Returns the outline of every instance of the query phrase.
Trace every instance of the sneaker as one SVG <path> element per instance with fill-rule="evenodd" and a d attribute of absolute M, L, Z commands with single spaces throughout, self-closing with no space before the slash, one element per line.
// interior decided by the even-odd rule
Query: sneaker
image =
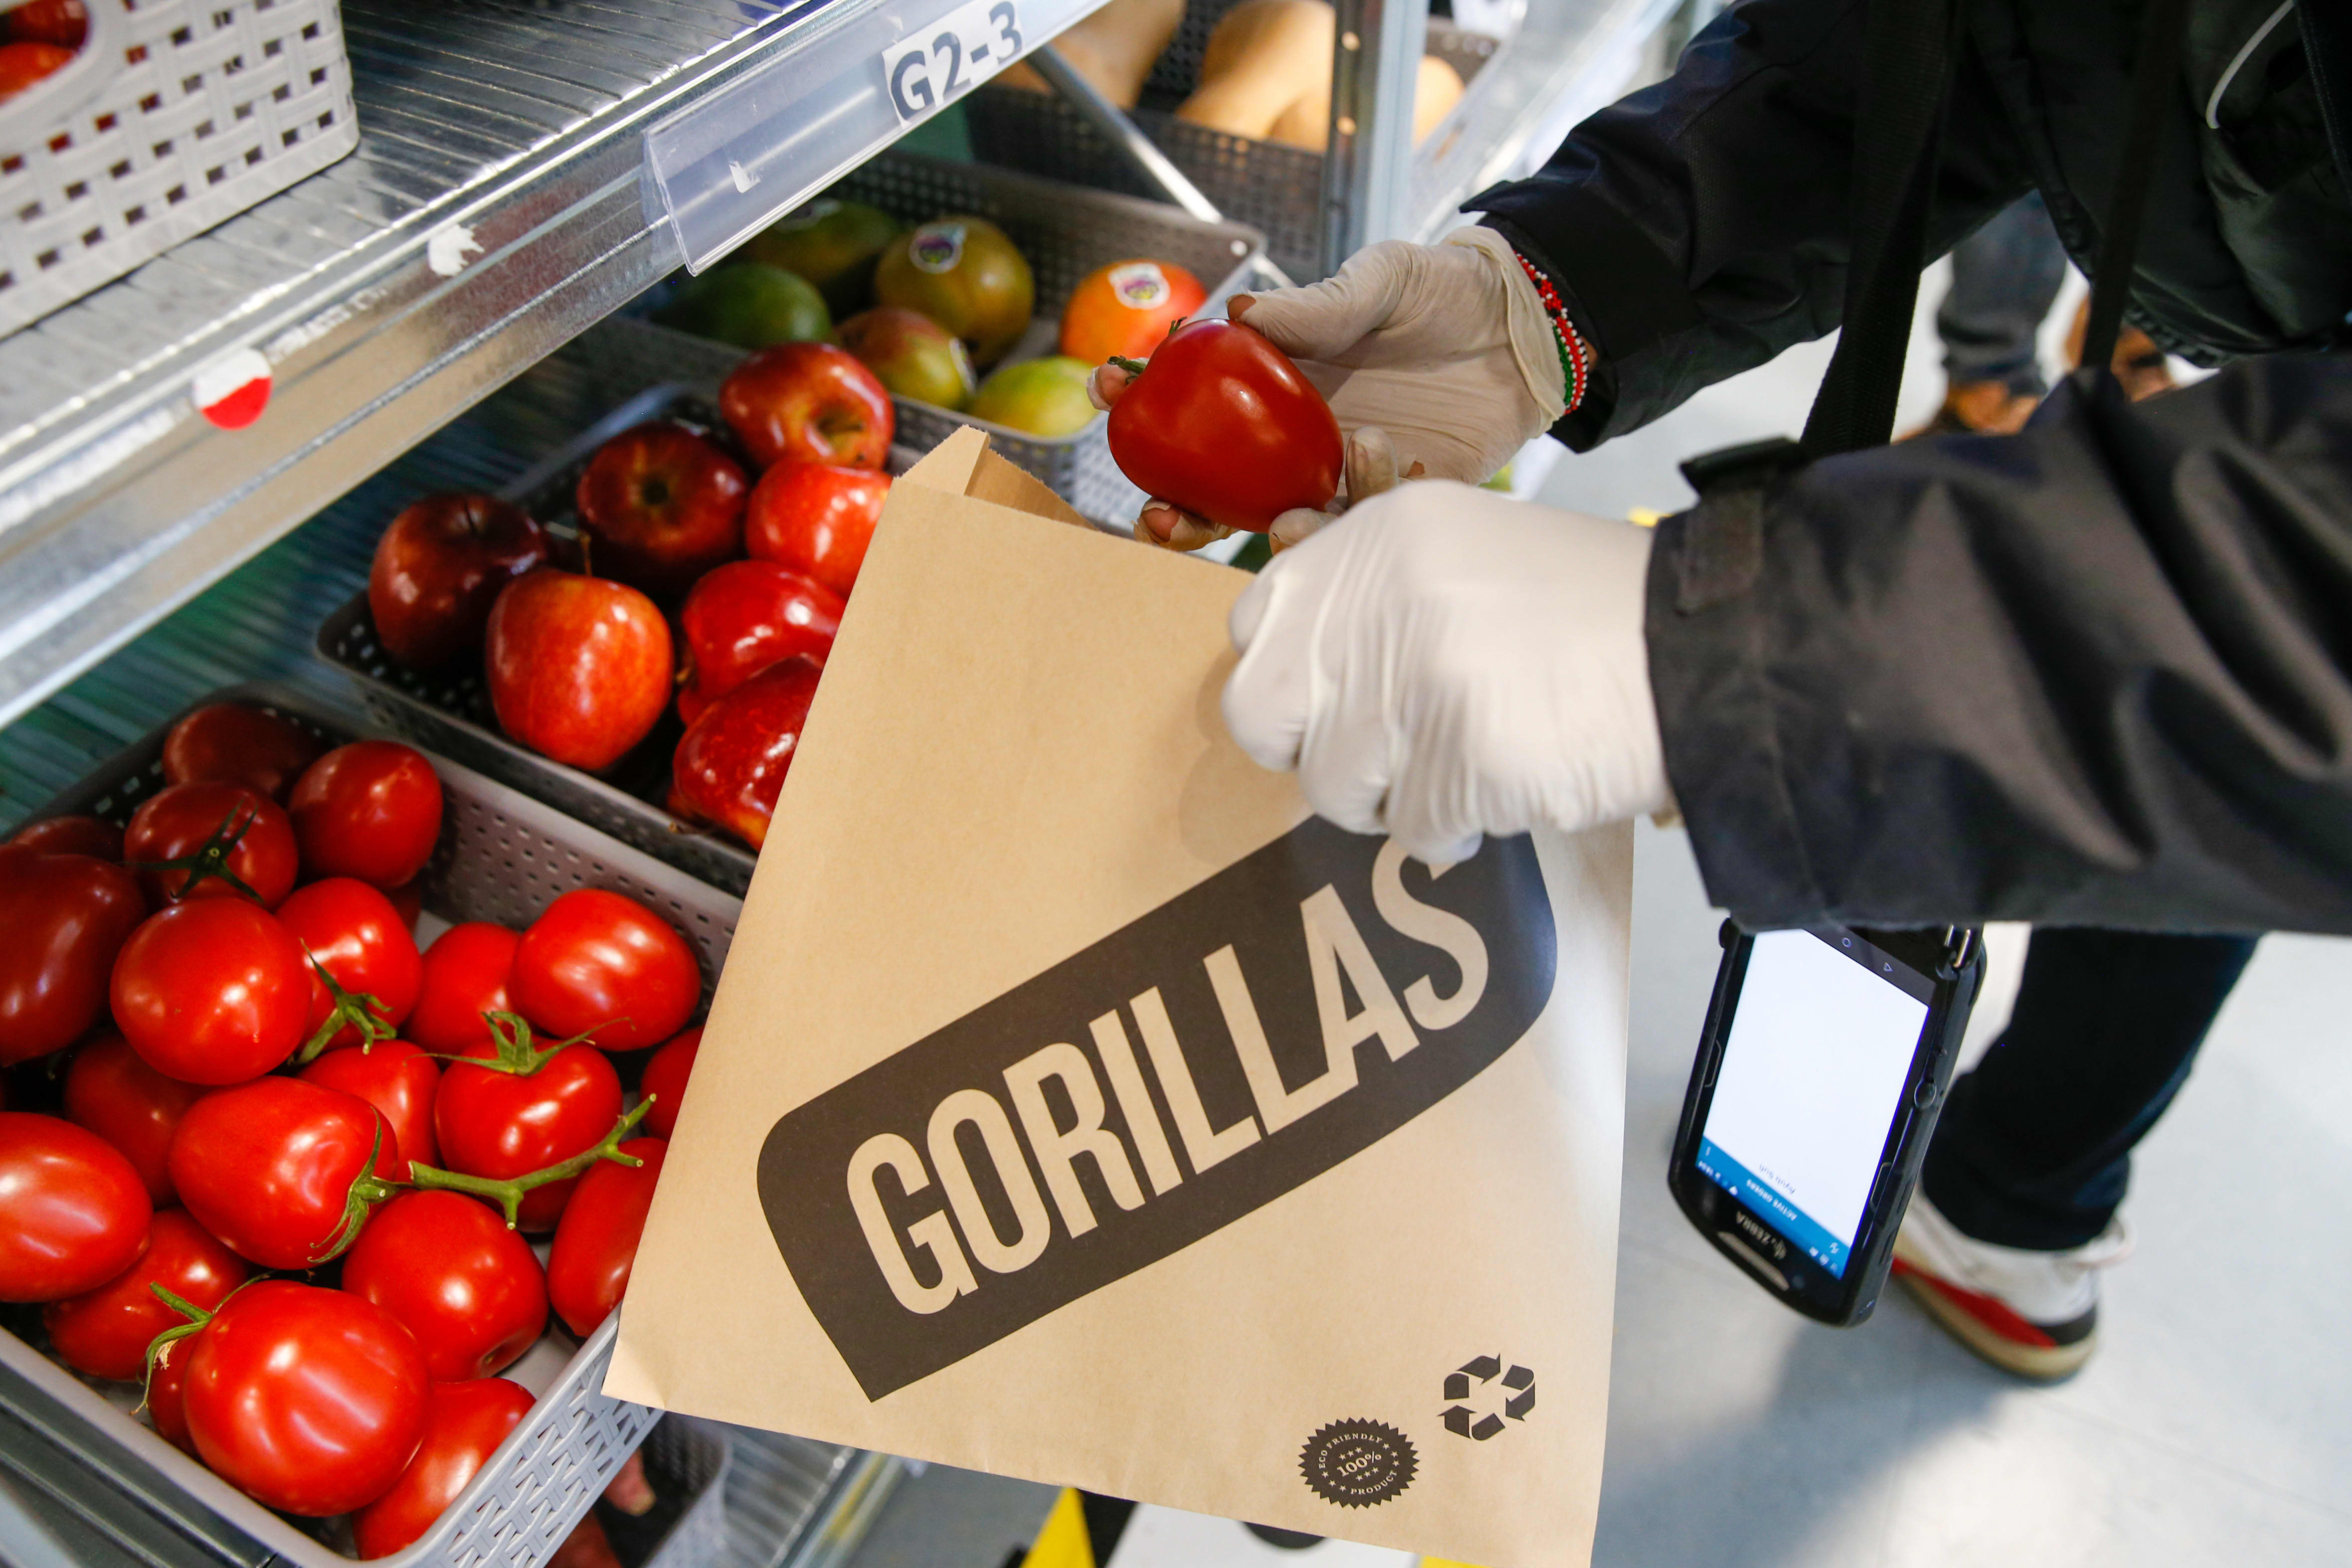
<path fill-rule="evenodd" d="M 2126 397 L 2134 402 L 2175 388 L 2177 384 L 2165 354 L 2141 329 L 2125 324 L 2119 330 L 2110 366 Z M 2089 299 L 2085 298 L 2079 306 L 2068 336 L 2065 354 L 2070 364 L 2081 366 L 2087 331 Z"/>
<path fill-rule="evenodd" d="M 2021 393 L 2000 382 L 1949 382 L 1945 400 L 1934 416 L 1925 424 L 1896 438 L 1903 441 L 1923 436 L 1961 434 L 2014 434 L 2022 428 L 2041 400 L 2031 393 Z"/>
<path fill-rule="evenodd" d="M 2119 1217 L 2089 1243 L 2059 1251 L 2028 1250 L 1979 1241 L 1961 1233 L 1921 1194 L 1916 1194 L 1897 1238 L 1894 1271 L 1934 1319 L 1971 1352 L 1998 1367 L 2030 1381 L 2053 1382 L 2070 1376 L 2088 1360 L 2095 1346 L 2099 1271 L 2125 1260 L 2131 1249 L 2131 1239 Z"/>

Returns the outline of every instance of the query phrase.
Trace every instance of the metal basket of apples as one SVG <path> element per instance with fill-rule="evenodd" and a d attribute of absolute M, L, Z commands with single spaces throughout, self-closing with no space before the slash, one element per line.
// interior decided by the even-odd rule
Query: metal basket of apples
<path fill-rule="evenodd" d="M 707 1537 L 728 1442 L 719 1431 L 684 1426 L 640 1463 L 631 1459 L 660 1413 L 601 1395 L 618 1303 L 699 1037 L 696 1018 L 732 936 L 736 901 L 462 767 L 352 727 L 290 692 L 251 686 L 223 693 L 108 762 L 0 849 L 0 918 L 19 939 L 0 958 L 0 1063 L 11 1068 L 0 1125 L 0 1301 L 14 1303 L 0 1335 L 0 1396 L 17 1438 L 119 1490 L 96 1504 L 110 1517 L 157 1514 L 251 1561 L 330 1568 L 353 1555 L 404 1568 L 548 1561 L 604 1493 L 623 1537 L 633 1524 Z"/>
<path fill-rule="evenodd" d="M 371 710 L 381 722 L 718 886 L 742 893 L 836 627 L 891 480 L 916 455 L 892 446 L 893 406 L 865 369 L 839 347 L 807 342 L 739 364 L 714 398 L 674 384 L 643 391 L 500 494 L 452 493 L 421 497 L 391 520 L 376 549 L 368 588 L 327 620 L 317 639 L 323 655 L 360 677 Z"/>
<path fill-rule="evenodd" d="M 1113 356 L 1143 359 L 1177 321 L 1214 308 L 1244 285 L 1265 236 L 1246 225 L 1202 221 L 1171 205 L 983 166 L 893 153 L 872 160 L 812 203 L 746 242 L 727 263 L 680 286 L 653 314 L 656 325 L 748 352 L 795 341 L 830 340 L 850 350 L 894 398 L 899 442 L 923 451 L 967 423 L 989 431 L 993 448 L 1028 469 L 1096 522 L 1124 528 L 1144 498 L 1110 457 L 1103 422 L 1085 394 L 1087 374 Z"/>

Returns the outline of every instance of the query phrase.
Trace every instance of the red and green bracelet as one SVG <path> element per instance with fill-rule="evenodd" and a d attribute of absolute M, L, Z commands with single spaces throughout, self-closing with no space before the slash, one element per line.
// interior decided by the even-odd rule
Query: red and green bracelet
<path fill-rule="evenodd" d="M 1514 256 L 1537 290 L 1554 329 L 1566 390 L 1563 414 L 1574 412 L 1583 400 L 1589 384 L 1592 351 L 1574 326 L 1554 285 L 1536 266 L 1515 251 Z"/>

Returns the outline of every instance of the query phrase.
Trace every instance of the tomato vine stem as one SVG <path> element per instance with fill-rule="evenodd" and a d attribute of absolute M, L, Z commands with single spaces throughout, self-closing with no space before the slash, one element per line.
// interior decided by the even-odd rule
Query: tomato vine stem
<path fill-rule="evenodd" d="M 258 816 L 258 808 L 242 808 L 245 815 L 239 818 L 239 808 L 233 808 L 204 842 L 189 855 L 162 861 L 131 862 L 129 869 L 141 872 L 186 871 L 186 879 L 170 899 L 173 903 L 184 902 L 206 877 L 215 877 L 226 883 L 235 891 L 257 904 L 262 902 L 257 892 L 228 868 L 228 857 Z"/>
<path fill-rule="evenodd" d="M 329 1014 L 292 1059 L 297 1066 L 306 1065 L 323 1053 L 331 1040 L 347 1025 L 360 1032 L 359 1049 L 365 1052 L 375 1043 L 394 1038 L 396 1030 L 385 1016 L 389 1011 L 382 998 L 372 993 L 354 993 L 344 988 L 306 946 L 305 953 L 318 979 L 325 986 L 333 1002 Z"/>
<path fill-rule="evenodd" d="M 639 1157 L 620 1153 L 619 1145 L 635 1131 L 659 1096 L 649 1094 L 618 1118 L 614 1127 L 595 1145 L 579 1154 L 548 1166 L 512 1178 L 491 1178 L 436 1168 L 412 1162 L 409 1186 L 421 1190 L 447 1190 L 460 1192 L 497 1204 L 502 1210 L 508 1229 L 516 1228 L 520 1203 L 526 1195 L 538 1187 L 582 1175 L 601 1160 L 633 1167 L 643 1166 Z"/>

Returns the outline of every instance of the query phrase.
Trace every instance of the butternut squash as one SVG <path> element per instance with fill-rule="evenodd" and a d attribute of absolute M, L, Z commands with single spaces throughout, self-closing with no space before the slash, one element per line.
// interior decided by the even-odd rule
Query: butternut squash
<path fill-rule="evenodd" d="M 1218 22 L 1204 47 L 1199 89 L 1176 110 L 1177 118 L 1234 135 L 1265 140 L 1279 119 L 1307 96 L 1319 94 L 1328 108 L 1335 32 L 1334 12 L 1326 0 L 1243 0 Z"/>
<path fill-rule="evenodd" d="M 1419 145 L 1462 98 L 1465 85 L 1451 65 L 1440 57 L 1426 54 L 1419 62 L 1414 105 L 1413 141 Z M 1265 138 L 1319 153 L 1328 151 L 1329 121 L 1329 94 L 1328 78 L 1317 90 L 1298 99 L 1275 120 Z"/>
<path fill-rule="evenodd" d="M 1328 150 L 1335 16 L 1325 0 L 1244 0 L 1218 23 L 1204 49 L 1199 89 L 1178 110 L 1176 117 L 1231 134 L 1276 141 L 1319 153 Z M 1420 63 L 1416 84 L 1413 135 L 1416 144 L 1427 136 L 1462 98 L 1461 78 L 1444 59 L 1426 55 Z"/>
<path fill-rule="evenodd" d="M 1185 0 L 1109 0 L 1108 4 L 1064 30 L 1052 43 L 1076 73 L 1122 109 L 1133 109 L 1153 65 L 1171 41 L 1184 15 Z M 1015 63 L 995 79 L 1024 90 L 1050 91 L 1048 84 L 1027 63 Z"/>

